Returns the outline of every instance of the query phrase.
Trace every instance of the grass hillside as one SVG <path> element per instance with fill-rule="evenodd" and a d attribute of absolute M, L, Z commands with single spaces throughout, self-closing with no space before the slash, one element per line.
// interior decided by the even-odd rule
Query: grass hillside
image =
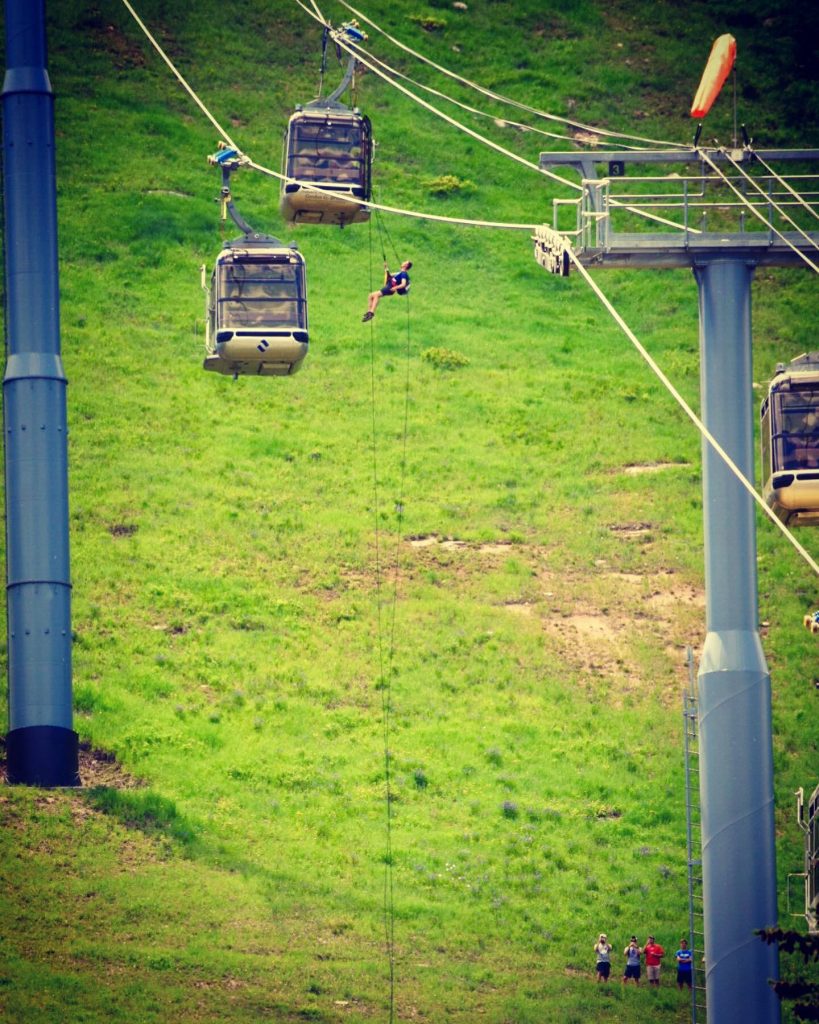
<path fill-rule="evenodd" d="M 232 182 L 239 209 L 256 229 L 297 241 L 308 265 L 311 348 L 302 372 L 289 379 L 236 379 L 203 373 L 200 270 L 237 231 L 219 223 L 219 175 L 205 162 L 218 137 L 118 2 L 49 3 L 49 71 L 56 92 L 63 349 L 69 392 L 75 723 L 84 745 L 81 791 L 2 788 L 0 1017 L 16 1024 L 389 1021 L 392 942 L 395 1021 L 506 1024 L 684 1022 L 688 999 L 670 983 L 658 990 L 594 986 L 592 945 L 602 929 L 617 947 L 650 931 L 670 950 L 688 927 L 681 715 L 686 646 L 699 650 L 704 634 L 700 439 L 578 275 L 552 279 L 534 263 L 528 232 L 492 231 L 384 216 L 388 260 L 414 259 L 412 298 L 384 300 L 372 325 L 360 323 L 369 289 L 381 282 L 382 238 L 375 225 L 289 228 L 279 220 L 276 181 L 244 170 Z M 641 136 L 690 142 L 688 110 L 713 38 L 731 30 L 739 44 L 738 112 L 759 146 L 819 145 L 815 14 L 783 1 L 469 0 L 464 11 L 443 0 L 396 0 L 361 9 L 396 37 L 456 72 L 546 111 Z M 295 2 L 143 0 L 136 9 L 212 113 L 253 160 L 278 171 L 288 113 L 316 95 L 322 31 Z M 374 121 L 376 198 L 388 205 L 450 216 L 527 223 L 547 222 L 559 187 L 453 129 L 368 73 L 357 82 L 356 102 Z M 818 603 L 816 580 L 767 522 L 759 522 L 760 617 L 773 680 L 780 910 L 786 924 L 786 875 L 803 864 L 792 793 L 818 781 L 817 648 L 801 617 Z M 690 272 L 605 272 L 596 279 L 688 401 L 698 406 L 698 295 Z M 765 383 L 777 362 L 816 347 L 818 281 L 810 271 L 763 271 L 754 280 L 755 379 Z M 495 122 L 526 117 L 445 81 L 373 32 L 369 44 L 386 62 L 491 114 L 467 123 L 527 159 L 570 145 Z M 729 142 L 734 115 L 728 91 L 707 121 L 708 134 Z M 332 0 L 320 7 L 336 25 L 349 14 Z M 819 557 L 815 533 L 799 537 Z"/>

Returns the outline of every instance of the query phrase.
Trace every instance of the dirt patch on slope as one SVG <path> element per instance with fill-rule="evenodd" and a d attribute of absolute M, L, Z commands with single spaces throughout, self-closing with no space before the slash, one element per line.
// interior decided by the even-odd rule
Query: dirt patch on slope
<path fill-rule="evenodd" d="M 622 469 L 623 474 L 631 476 L 640 475 L 648 473 L 655 473 L 676 468 L 683 468 L 689 466 L 689 463 L 650 462 L 650 463 L 629 464 Z"/>
<path fill-rule="evenodd" d="M 125 789 L 139 788 L 145 785 L 144 781 L 130 774 L 118 763 L 114 754 L 97 748 L 93 748 L 88 744 L 81 744 L 79 755 L 80 776 L 83 787 L 90 788 L 99 786 L 108 788 Z"/>
<path fill-rule="evenodd" d="M 435 534 L 409 537 L 408 542 L 413 549 L 436 548 L 446 551 L 455 551 L 460 550 L 476 552 L 481 554 L 500 555 L 508 554 L 516 548 L 511 542 L 501 541 L 483 543 L 466 541 L 454 538 L 440 537 Z"/>
<path fill-rule="evenodd" d="M 143 781 L 125 771 L 117 761 L 115 755 L 107 751 L 92 747 L 87 743 L 81 743 L 79 750 L 79 772 L 82 788 L 102 787 L 120 789 L 132 789 L 145 785 Z M 7 784 L 7 762 L 4 743 L 0 755 L 0 784 Z"/>
<path fill-rule="evenodd" d="M 705 599 L 703 590 L 671 569 L 617 570 L 601 558 L 591 570 L 556 570 L 549 567 L 550 549 L 501 539 L 483 542 L 436 534 L 406 536 L 401 544 L 397 581 L 399 598 L 407 585 L 423 571 L 439 572 L 438 581 L 446 587 L 448 577 L 456 586 L 473 576 L 492 570 L 511 557 L 534 567 L 524 593 L 501 602 L 498 606 L 528 629 L 534 624 L 542 629 L 547 647 L 593 693 L 602 681 L 612 682 L 619 699 L 632 692 L 659 693 L 670 705 L 679 700 L 680 690 L 688 684 L 687 647 L 695 649 L 702 643 Z M 620 541 L 639 545 L 642 552 L 652 545 L 656 525 L 646 520 L 609 523 L 606 528 Z M 342 589 L 362 590 L 374 585 L 375 577 L 359 571 L 342 572 Z M 394 566 L 386 574 L 393 581 Z"/>
<path fill-rule="evenodd" d="M 602 567 L 590 587 L 588 576 L 543 571 L 538 578 L 542 600 L 532 603 L 528 614 L 539 616 L 543 630 L 554 652 L 583 678 L 603 678 L 616 682 L 618 691 L 624 694 L 649 684 L 653 691 L 660 690 L 670 702 L 678 700 L 680 687 L 687 685 L 686 648 L 695 648 L 702 640 L 704 599 L 703 591 L 670 571 L 640 573 L 611 571 Z"/>

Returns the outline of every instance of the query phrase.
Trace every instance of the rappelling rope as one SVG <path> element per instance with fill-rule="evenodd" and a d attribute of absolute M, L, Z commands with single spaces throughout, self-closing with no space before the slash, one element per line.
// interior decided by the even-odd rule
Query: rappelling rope
<path fill-rule="evenodd" d="M 381 700 L 385 784 L 386 826 L 386 850 L 384 860 L 384 878 L 383 911 L 386 949 L 389 977 L 389 1024 L 394 1020 L 395 969 L 394 942 L 394 896 L 392 870 L 392 821 L 391 758 L 389 744 L 391 717 L 391 674 L 392 650 L 390 650 L 385 667 L 382 584 L 379 472 L 377 439 L 378 435 L 375 368 L 375 333 L 371 322 L 370 339 L 371 398 L 371 440 L 374 538 L 378 645 L 378 671 Z M 373 291 L 373 246 L 372 223 L 369 227 L 369 290 Z"/>
<path fill-rule="evenodd" d="M 401 545 L 404 514 L 410 392 L 411 333 L 410 298 L 408 293 L 403 297 L 406 311 L 405 374 L 401 456 L 398 495 L 396 510 L 395 552 L 393 562 L 393 578 L 392 601 L 390 613 L 390 643 L 386 687 L 384 691 L 386 699 L 385 764 L 387 772 L 387 811 L 390 822 L 392 814 L 391 771 L 391 754 L 388 745 L 392 711 L 392 682 L 396 642 L 396 624 Z M 393 1024 L 394 1015 L 395 962 L 394 866 L 393 861 L 392 832 L 390 827 L 390 843 L 388 851 L 388 899 L 389 915 L 388 919 L 390 959 L 390 1007 L 389 1024 Z"/>
<path fill-rule="evenodd" d="M 378 238 L 382 259 L 386 266 L 387 258 L 385 247 L 383 233 L 384 235 L 384 227 L 380 211 L 377 209 L 374 210 L 375 215 L 374 219 L 376 224 Z M 371 289 L 372 287 L 372 266 L 371 268 Z M 372 224 L 372 220 L 371 218 L 370 224 Z"/>
<path fill-rule="evenodd" d="M 375 376 L 376 358 L 374 321 L 370 321 L 370 346 L 371 378 L 373 503 L 376 574 L 379 675 L 379 686 L 381 694 L 384 757 L 386 820 L 386 842 L 384 888 L 384 913 L 385 943 L 389 968 L 389 1023 L 394 1022 L 395 992 L 395 926 L 392 827 L 392 757 L 390 746 L 392 711 L 392 689 L 396 644 L 396 623 L 401 537 L 404 513 L 410 385 L 411 327 L 409 295 L 405 295 L 406 304 L 406 348 L 403 422 L 399 488 L 396 506 L 396 544 L 393 562 L 393 580 L 390 609 L 388 650 L 385 658 L 382 588 L 379 475 L 378 458 L 377 389 Z M 373 291 L 373 235 L 371 221 L 369 227 L 369 268 L 370 290 Z M 384 224 L 376 223 L 382 256 L 386 265 L 386 253 L 383 239 L 385 234 L 391 246 L 392 242 Z"/>
<path fill-rule="evenodd" d="M 398 260 L 398 251 L 392 240 L 390 234 L 381 214 L 381 208 L 375 208 L 375 216 L 382 256 L 385 263 L 389 262 L 388 261 L 384 239 L 386 238 L 392 250 L 393 256 Z"/>

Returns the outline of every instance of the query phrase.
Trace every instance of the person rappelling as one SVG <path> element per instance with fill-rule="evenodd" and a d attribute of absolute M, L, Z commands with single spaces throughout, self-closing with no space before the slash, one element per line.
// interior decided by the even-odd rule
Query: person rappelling
<path fill-rule="evenodd" d="M 393 295 L 406 295 L 410 287 L 410 280 L 408 272 L 412 267 L 412 261 L 404 261 L 396 274 L 392 274 L 387 263 L 384 264 L 385 276 L 385 282 L 381 289 L 370 293 L 368 301 L 368 308 L 362 318 L 363 323 L 372 320 L 382 297 Z"/>

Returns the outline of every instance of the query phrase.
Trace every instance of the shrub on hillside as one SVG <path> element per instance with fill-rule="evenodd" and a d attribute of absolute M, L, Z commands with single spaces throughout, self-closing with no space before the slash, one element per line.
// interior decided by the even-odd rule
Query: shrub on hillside
<path fill-rule="evenodd" d="M 410 20 L 420 25 L 426 31 L 430 32 L 443 31 L 447 26 L 447 22 L 444 18 L 431 14 L 415 14 L 410 16 Z"/>
<path fill-rule="evenodd" d="M 423 179 L 422 184 L 429 194 L 436 197 L 445 197 L 457 194 L 466 195 L 474 193 L 477 188 L 476 184 L 468 179 L 461 179 L 455 175 L 447 174 L 432 178 Z"/>
<path fill-rule="evenodd" d="M 438 369 L 454 369 L 469 365 L 470 360 L 462 354 L 449 349 L 438 347 L 427 349 L 421 353 L 421 359 Z"/>

